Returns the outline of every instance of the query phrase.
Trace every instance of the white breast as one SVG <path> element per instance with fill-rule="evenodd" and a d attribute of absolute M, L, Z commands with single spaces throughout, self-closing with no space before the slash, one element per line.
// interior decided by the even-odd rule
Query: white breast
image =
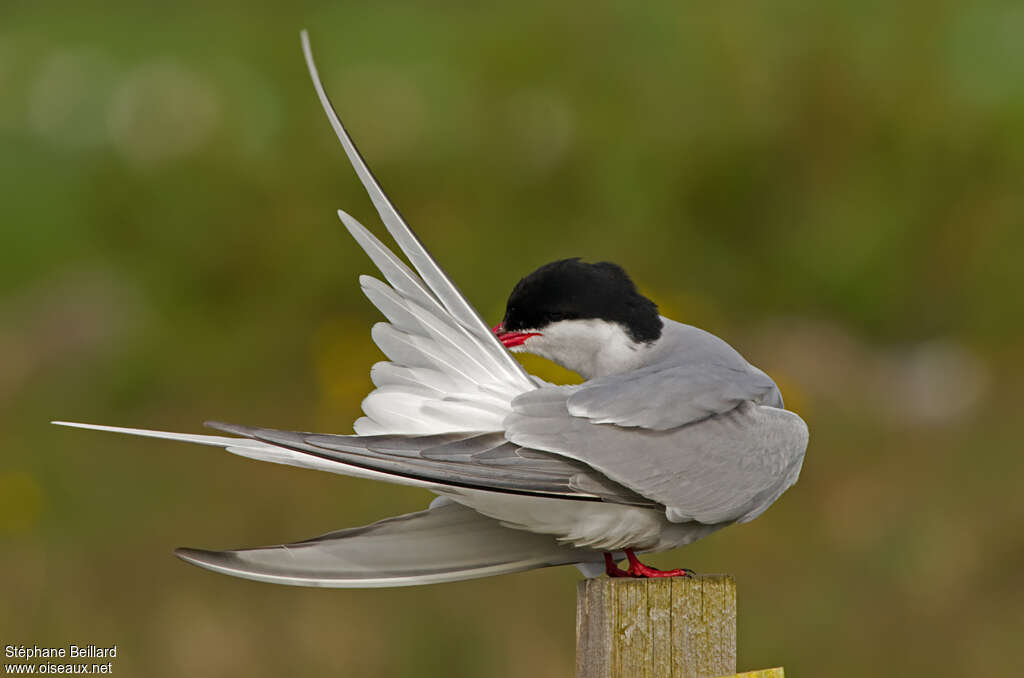
<path fill-rule="evenodd" d="M 589 379 L 635 369 L 644 364 L 653 345 L 634 342 L 619 323 L 595 319 L 557 321 L 543 328 L 541 335 L 527 339 L 525 343 L 510 350 L 532 353 L 548 359 Z"/>

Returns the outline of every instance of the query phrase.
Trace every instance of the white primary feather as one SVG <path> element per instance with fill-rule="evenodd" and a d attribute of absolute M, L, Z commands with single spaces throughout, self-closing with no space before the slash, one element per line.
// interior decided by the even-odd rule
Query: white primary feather
<path fill-rule="evenodd" d="M 407 268 L 378 240 L 350 216 L 344 214 L 343 221 L 392 285 L 367 276 L 359 278 L 368 299 L 384 314 L 388 321 L 376 324 L 371 331 L 374 341 L 391 361 L 391 367 L 375 366 L 377 390 L 369 394 L 363 403 L 364 416 L 353 427 L 359 434 L 403 434 L 438 433 L 462 430 L 499 430 L 504 416 L 511 412 L 511 399 L 537 387 L 533 382 L 509 371 L 503 361 L 497 360 L 491 347 L 436 301 L 418 276 Z M 501 354 L 513 360 L 504 347 L 497 343 Z M 443 388 L 436 387 L 439 380 L 444 382 Z"/>
<path fill-rule="evenodd" d="M 334 109 L 319 77 L 307 35 L 304 30 L 301 35 L 303 51 L 313 83 L 324 110 L 352 166 L 367 192 L 387 229 L 437 298 L 457 321 L 476 339 L 481 348 L 488 351 L 500 361 L 510 377 L 526 390 L 534 385 L 525 371 L 505 349 L 443 270 L 433 259 L 404 221 L 399 213 L 385 194 L 369 169 Z M 338 212 L 347 225 L 346 214 Z"/>

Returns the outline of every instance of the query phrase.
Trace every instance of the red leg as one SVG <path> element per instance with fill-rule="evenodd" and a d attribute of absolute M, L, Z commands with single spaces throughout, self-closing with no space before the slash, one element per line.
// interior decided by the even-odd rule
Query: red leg
<path fill-rule="evenodd" d="M 639 561 L 632 549 L 626 549 L 625 553 L 629 561 L 629 567 L 627 571 L 630 576 L 641 578 L 662 577 L 691 576 L 696 575 L 693 571 L 686 568 L 663 571 L 647 566 Z M 605 557 L 607 562 L 608 556 Z"/>
<path fill-rule="evenodd" d="M 615 578 L 620 577 L 629 577 L 633 576 L 630 572 L 620 569 L 613 560 L 611 553 L 606 552 L 604 555 L 607 576 Z"/>

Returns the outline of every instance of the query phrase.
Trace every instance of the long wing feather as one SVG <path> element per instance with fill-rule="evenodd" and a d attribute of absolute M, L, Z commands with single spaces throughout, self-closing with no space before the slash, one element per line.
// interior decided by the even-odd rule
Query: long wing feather
<path fill-rule="evenodd" d="M 377 388 L 363 402 L 364 416 L 353 426 L 358 434 L 421 434 L 462 430 L 499 430 L 503 419 L 511 410 L 510 402 L 516 396 L 537 386 L 511 376 L 489 346 L 464 327 L 440 304 L 417 276 L 360 224 L 343 212 L 339 212 L 349 230 L 378 266 L 390 285 L 368 276 L 359 278 L 364 294 L 390 321 L 375 325 L 370 335 L 392 363 L 377 364 L 371 375 Z"/>
<path fill-rule="evenodd" d="M 448 314 L 418 276 L 373 234 L 355 219 L 343 211 L 338 209 L 338 216 L 349 232 L 378 268 L 392 287 L 405 297 L 433 310 L 443 318 Z"/>
<path fill-rule="evenodd" d="M 430 316 L 432 326 L 447 328 L 448 341 L 458 340 L 464 345 L 470 345 L 476 361 L 486 363 L 491 379 L 502 378 L 505 387 L 512 386 L 517 391 L 524 388 L 517 371 L 510 371 L 506 362 L 510 355 L 500 344 L 496 349 L 493 336 L 489 336 L 486 341 L 482 341 L 456 320 L 437 300 L 433 293 L 429 291 L 421 279 L 359 222 L 342 210 L 338 210 L 339 217 L 352 236 L 370 257 L 401 300 L 401 304 L 407 304 L 410 308 L 405 310 L 406 315 L 412 315 L 415 309 L 420 309 L 416 316 Z M 372 289 L 363 284 L 363 290 L 374 304 L 387 315 L 388 311 L 377 304 L 377 297 L 370 296 Z"/>
<path fill-rule="evenodd" d="M 486 383 L 493 380 L 494 369 L 469 336 L 455 330 L 441 318 L 411 300 L 402 299 L 392 288 L 369 276 L 360 276 L 360 282 L 364 293 L 371 302 L 387 316 L 390 322 L 400 329 L 429 337 L 433 342 L 445 346 L 459 358 L 461 365 L 471 373 L 471 378 L 480 383 Z"/>
<path fill-rule="evenodd" d="M 427 510 L 386 519 L 367 526 L 342 530 L 301 542 L 277 546 L 230 551 L 180 549 L 175 552 L 186 561 L 217 572 L 265 582 L 305 586 L 358 588 L 417 585 L 456 581 L 579 562 L 597 562 L 601 557 L 598 552 L 571 548 L 560 544 L 552 537 L 504 527 L 497 521 L 458 504 L 442 501 Z"/>

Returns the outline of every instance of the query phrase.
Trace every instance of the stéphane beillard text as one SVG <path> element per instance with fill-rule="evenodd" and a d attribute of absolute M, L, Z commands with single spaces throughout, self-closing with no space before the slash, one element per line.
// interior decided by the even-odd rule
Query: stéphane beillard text
<path fill-rule="evenodd" d="M 95 645 L 89 645 L 81 646 L 73 644 L 64 647 L 41 647 L 37 645 L 28 646 L 24 645 L 5 645 L 5 658 L 33 659 L 40 658 L 117 658 L 117 644 L 110 647 L 102 647 Z"/>

